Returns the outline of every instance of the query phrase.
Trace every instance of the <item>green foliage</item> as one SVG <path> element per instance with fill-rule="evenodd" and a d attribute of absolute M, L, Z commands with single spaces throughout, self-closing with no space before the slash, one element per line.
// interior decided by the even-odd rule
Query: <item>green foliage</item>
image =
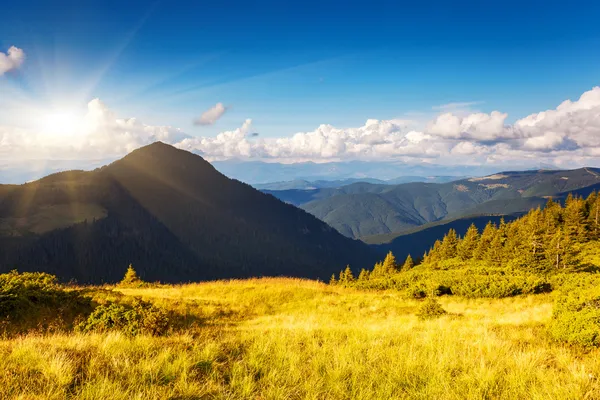
<path fill-rule="evenodd" d="M 451 288 L 452 294 L 470 298 L 498 298 L 511 297 L 524 294 L 538 294 L 552 291 L 552 286 L 546 279 L 532 275 L 492 273 L 479 275 L 465 274 L 461 276 L 454 275 L 448 282 L 449 287 Z"/>
<path fill-rule="evenodd" d="M 464 261 L 472 258 L 478 242 L 479 238 L 479 233 L 477 227 L 473 224 L 471 224 L 463 238 L 457 246 L 457 254 L 458 258 Z"/>
<path fill-rule="evenodd" d="M 336 274 L 332 274 L 332 275 L 329 282 L 330 285 L 335 285 L 337 282 L 335 275 Z"/>
<path fill-rule="evenodd" d="M 425 320 L 426 319 L 433 319 L 441 317 L 447 313 L 436 299 L 431 297 L 426 299 L 417 312 L 417 316 L 421 319 Z"/>
<path fill-rule="evenodd" d="M 469 263 L 483 260 L 488 267 L 518 269 L 522 271 L 535 274 L 589 268 L 582 261 L 580 254 L 581 246 L 590 241 L 598 239 L 598 228 L 600 211 L 596 213 L 599 201 L 597 194 L 593 193 L 586 200 L 570 196 L 566 199 L 564 207 L 550 199 L 543 210 L 539 208 L 534 209 L 524 216 L 509 223 L 501 221 L 498 227 L 489 222 L 480 236 L 475 225 L 470 227 L 463 238 L 457 239 L 455 230 L 450 229 L 444 239 L 435 243 L 424 259 L 424 264 L 431 268 L 444 268 L 438 264 L 454 259 Z"/>
<path fill-rule="evenodd" d="M 344 269 L 344 270 L 340 272 L 339 277 L 337 284 L 344 285 L 351 285 L 355 280 L 354 276 L 351 269 L 349 265 Z"/>
<path fill-rule="evenodd" d="M 544 276 L 524 273 L 519 271 L 509 271 L 499 268 L 490 268 L 481 263 L 475 267 L 469 267 L 452 262 L 453 268 L 443 269 L 431 269 L 416 267 L 411 270 L 383 277 L 371 277 L 367 280 L 358 280 L 349 285 L 360 289 L 373 290 L 397 290 L 403 292 L 408 298 L 424 298 L 429 296 L 456 295 L 469 298 L 502 298 L 520 295 L 535 294 L 550 292 L 553 287 L 552 282 Z"/>
<path fill-rule="evenodd" d="M 596 347 L 600 346 L 600 295 L 596 289 L 591 291 L 572 292 L 557 299 L 554 306 L 552 320 L 549 326 L 549 333 L 556 340 L 584 347 Z"/>
<path fill-rule="evenodd" d="M 72 325 L 73 321 L 91 309 L 91 301 L 83 295 L 81 291 L 73 290 L 67 290 L 58 284 L 55 276 L 44 273 L 20 273 L 13 271 L 6 274 L 0 274 L 0 331 L 11 333 L 22 332 L 33 328 L 42 330 L 55 329 L 65 329 Z"/>
<path fill-rule="evenodd" d="M 131 336 L 135 336 L 139 334 L 145 334 L 157 336 L 164 335 L 167 331 L 169 327 L 169 318 L 167 313 L 163 310 L 147 302 L 137 299 L 131 305 L 115 303 L 110 303 L 106 305 L 101 305 L 96 308 L 86 320 L 82 322 L 77 326 L 77 330 L 81 332 L 96 332 L 119 331 Z"/>

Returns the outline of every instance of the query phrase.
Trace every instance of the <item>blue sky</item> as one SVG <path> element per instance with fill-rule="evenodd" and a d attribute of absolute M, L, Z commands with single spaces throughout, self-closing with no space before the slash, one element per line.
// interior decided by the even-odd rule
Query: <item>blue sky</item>
<path fill-rule="evenodd" d="M 150 125 L 176 126 L 191 136 L 215 137 L 219 132 L 237 130 L 246 119 L 252 119 L 252 129 L 265 138 L 287 137 L 295 133 L 314 131 L 321 123 L 341 127 L 361 127 L 367 119 L 389 120 L 397 118 L 432 119 L 440 110 L 433 107 L 449 103 L 474 102 L 465 109 L 489 113 L 496 110 L 509 114 L 505 121 L 509 124 L 534 112 L 555 108 L 566 99 L 574 100 L 600 83 L 600 2 L 509 1 L 493 2 L 304 1 L 300 2 L 275 1 L 217 2 L 193 1 L 4 1 L 0 38 L 0 53 L 13 46 L 24 50 L 28 58 L 19 70 L 0 78 L 0 91 L 15 93 L 42 109 L 52 106 L 84 109 L 88 102 L 96 97 L 122 117 L 134 117 Z M 23 103 L 1 100 L 0 125 L 28 125 L 31 121 L 14 110 Z M 225 115 L 212 126 L 195 126 L 192 121 L 219 101 L 229 107 Z"/>
<path fill-rule="evenodd" d="M 219 101 L 232 106 L 229 116 L 212 133 L 239 125 L 244 118 L 252 117 L 260 133 L 278 135 L 311 129 L 322 123 L 353 127 L 369 118 L 388 119 L 410 112 L 428 111 L 435 105 L 453 102 L 480 101 L 482 110 L 500 109 L 515 119 L 541 109 L 550 108 L 597 85 L 600 77 L 600 2 L 590 2 L 567 5 L 563 2 L 421 2 L 305 2 L 259 1 L 238 2 L 42 1 L 24 1 L 5 3 L 3 22 L 0 26 L 0 42 L 4 48 L 14 45 L 26 50 L 31 61 L 23 73 L 21 84 L 35 97 L 56 98 L 69 97 L 99 76 L 99 82 L 86 93 L 90 98 L 99 97 L 124 114 L 136 115 L 151 123 L 176 125 L 194 134 L 191 116 Z"/>

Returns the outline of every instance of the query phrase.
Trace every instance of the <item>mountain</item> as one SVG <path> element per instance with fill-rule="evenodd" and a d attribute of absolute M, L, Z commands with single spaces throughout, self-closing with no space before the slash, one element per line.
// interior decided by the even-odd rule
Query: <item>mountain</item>
<path fill-rule="evenodd" d="M 462 179 L 465 177 L 439 176 L 432 176 L 428 177 L 416 176 L 403 176 L 388 180 L 383 180 L 372 178 L 352 178 L 333 180 L 322 180 L 310 181 L 299 179 L 289 181 L 275 182 L 251 185 L 257 189 L 265 191 L 282 190 L 308 190 L 328 188 L 337 188 L 357 183 L 384 184 L 391 185 L 404 183 L 417 182 L 442 183 L 450 182 L 456 180 Z"/>
<path fill-rule="evenodd" d="M 304 211 L 284 203 L 245 184 L 222 175 L 209 163 L 197 155 L 158 142 L 134 151 L 122 159 L 91 172 L 77 171 L 58 173 L 25 185 L 0 185 L 0 273 L 11 269 L 45 271 L 58 275 L 63 280 L 75 279 L 81 282 L 113 282 L 121 278 L 127 265 L 131 262 L 144 279 L 168 282 L 270 275 L 284 275 L 325 279 L 348 263 L 357 267 L 372 262 L 373 253 L 364 243 L 344 237 L 324 223 Z"/>
<path fill-rule="evenodd" d="M 401 176 L 396 178 L 390 179 L 385 181 L 386 184 L 391 185 L 399 184 L 416 182 L 439 183 L 445 183 L 463 179 L 467 176 L 429 176 L 425 177 L 421 176 Z"/>
<path fill-rule="evenodd" d="M 469 215 L 479 215 L 496 214 L 509 215 L 527 211 L 533 207 L 544 204 L 549 196 L 564 196 L 567 192 L 581 193 L 588 192 L 600 184 L 600 169 L 582 168 L 575 170 L 547 170 L 504 172 L 484 177 L 464 179 L 443 184 L 421 183 L 417 182 L 397 185 L 374 185 L 362 183 L 331 189 L 272 191 L 267 192 L 282 200 L 298 206 L 326 222 L 346 236 L 356 238 L 367 236 L 402 232 L 432 222 Z"/>
<path fill-rule="evenodd" d="M 367 179 L 376 179 L 384 181 L 400 179 L 400 181 L 389 183 L 404 183 L 402 177 L 422 177 L 424 182 L 428 181 L 426 177 L 447 177 L 451 179 L 456 179 L 467 176 L 480 176 L 497 172 L 498 167 L 480 166 L 446 166 L 422 163 L 418 164 L 410 164 L 397 161 L 346 161 L 321 163 L 303 162 L 288 164 L 274 162 L 231 160 L 213 161 L 212 163 L 218 171 L 228 176 L 253 185 L 300 180 L 312 182 L 317 181 L 330 181 L 350 179 L 355 179 L 363 181 Z"/>
<path fill-rule="evenodd" d="M 347 178 L 349 179 L 333 180 L 315 180 L 317 181 L 298 180 L 275 182 L 251 185 L 256 189 L 264 191 L 283 190 L 308 190 L 324 188 L 335 188 L 361 182 L 375 184 L 387 184 L 387 182 L 382 180 L 371 178 Z"/>

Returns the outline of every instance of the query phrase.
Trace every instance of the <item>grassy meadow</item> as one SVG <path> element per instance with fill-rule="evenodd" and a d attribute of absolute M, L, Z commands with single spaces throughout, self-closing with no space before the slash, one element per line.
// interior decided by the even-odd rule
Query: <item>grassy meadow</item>
<path fill-rule="evenodd" d="M 95 301 L 113 298 L 124 300 L 139 297 L 178 316 L 176 327 L 165 336 L 127 335 L 120 332 L 82 333 L 75 331 L 48 330 L 5 336 L 0 342 L 0 399 L 7 399 L 431 399 L 600 399 L 600 354 L 598 349 L 584 349 L 554 342 L 546 332 L 552 313 L 555 293 L 495 299 L 467 299 L 455 296 L 441 296 L 438 301 L 448 313 L 436 319 L 421 319 L 416 316 L 424 300 L 408 299 L 397 291 L 365 291 L 298 279 L 267 278 L 182 285 L 133 288 L 106 287 L 89 290 Z"/>

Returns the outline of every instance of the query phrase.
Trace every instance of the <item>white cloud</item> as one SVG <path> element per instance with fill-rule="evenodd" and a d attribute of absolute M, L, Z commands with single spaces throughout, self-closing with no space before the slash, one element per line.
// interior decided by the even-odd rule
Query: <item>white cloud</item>
<path fill-rule="evenodd" d="M 483 104 L 483 102 L 481 101 L 473 101 L 469 102 L 453 102 L 432 107 L 433 110 L 443 111 L 447 111 L 460 110 L 469 109 L 474 106 Z"/>
<path fill-rule="evenodd" d="M 23 158 L 23 154 L 49 158 L 118 157 L 137 147 L 159 140 L 201 154 L 209 160 L 233 158 L 268 160 L 286 162 L 308 161 L 371 160 L 381 161 L 395 159 L 413 163 L 426 162 L 448 165 L 454 164 L 471 165 L 491 164 L 508 166 L 547 163 L 567 167 L 583 165 L 598 165 L 600 160 L 600 88 L 596 87 L 585 93 L 576 101 L 567 100 L 554 109 L 530 115 L 511 124 L 506 123 L 508 115 L 498 111 L 461 115 L 445 112 L 424 125 L 408 120 L 367 120 L 364 125 L 352 128 L 340 128 L 324 124 L 309 132 L 301 132 L 285 137 L 257 137 L 252 130 L 252 120 L 246 120 L 240 128 L 224 132 L 212 137 L 192 137 L 173 127 L 146 125 L 134 118 L 121 119 L 97 99 L 90 102 L 79 134 L 63 137 L 49 137 L 41 133 L 22 129 L 0 127 L 0 158 Z"/>
<path fill-rule="evenodd" d="M 217 103 L 217 104 L 206 111 L 197 119 L 194 122 L 195 125 L 203 126 L 215 124 L 224 114 L 228 108 L 221 103 Z"/>
<path fill-rule="evenodd" d="M 120 119 L 98 99 L 94 99 L 87 105 L 87 111 L 81 120 L 77 121 L 77 127 L 72 133 L 56 133 L 62 132 L 60 128 L 31 130 L 5 127 L 0 126 L 0 159 L 68 159 L 109 158 L 123 155 L 139 147 L 159 140 L 171 143 L 177 143 L 189 137 L 179 129 L 167 126 L 152 126 L 146 125 L 134 118 Z"/>
<path fill-rule="evenodd" d="M 8 50 L 6 54 L 0 52 L 0 76 L 1 76 L 10 71 L 20 68 L 23 63 L 25 59 L 25 53 L 22 49 L 12 46 Z"/>

